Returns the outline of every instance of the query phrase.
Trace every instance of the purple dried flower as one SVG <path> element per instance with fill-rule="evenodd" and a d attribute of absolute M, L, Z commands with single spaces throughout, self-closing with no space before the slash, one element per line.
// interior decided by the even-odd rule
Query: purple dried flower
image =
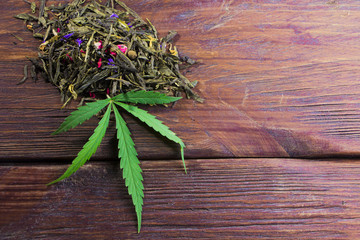
<path fill-rule="evenodd" d="M 67 39 L 69 38 L 75 33 L 70 33 L 66 35 L 63 37 Z"/>
<path fill-rule="evenodd" d="M 108 61 L 108 65 L 115 66 L 114 61 L 112 58 L 109 58 Z"/>
<path fill-rule="evenodd" d="M 77 43 L 79 47 L 80 47 L 80 46 L 83 41 L 83 40 L 79 38 L 75 40 Z"/>
<path fill-rule="evenodd" d="M 118 18 L 120 17 L 116 14 L 114 13 L 110 15 L 110 18 Z"/>

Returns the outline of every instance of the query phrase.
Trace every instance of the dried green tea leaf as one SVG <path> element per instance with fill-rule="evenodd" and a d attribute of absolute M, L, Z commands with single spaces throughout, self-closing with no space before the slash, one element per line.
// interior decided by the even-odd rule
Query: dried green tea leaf
<path fill-rule="evenodd" d="M 31 21 L 37 21 L 38 19 L 37 17 L 30 14 L 17 14 L 19 15 L 15 15 L 14 17 L 19 19 Z"/>
<path fill-rule="evenodd" d="M 24 39 L 14 34 L 10 34 L 13 36 L 18 40 L 22 42 L 24 41 Z"/>
<path fill-rule="evenodd" d="M 28 78 L 28 65 L 25 65 L 24 68 L 24 77 L 16 84 L 18 85 L 23 84 Z"/>
<path fill-rule="evenodd" d="M 32 11 L 33 14 L 36 13 L 36 3 L 34 2 L 32 2 L 30 7 Z"/>

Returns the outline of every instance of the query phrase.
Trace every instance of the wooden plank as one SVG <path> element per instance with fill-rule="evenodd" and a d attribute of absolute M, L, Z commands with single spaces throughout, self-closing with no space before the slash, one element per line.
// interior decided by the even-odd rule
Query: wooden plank
<path fill-rule="evenodd" d="M 237 239 L 291 239 L 295 237 L 299 239 L 358 239 L 360 235 L 360 205 L 358 200 L 360 196 L 360 165 L 358 161 L 345 160 L 339 161 L 292 159 L 249 159 L 208 159 L 188 161 L 189 175 L 183 173 L 180 161 L 143 161 L 145 195 L 142 230 L 140 234 L 136 233 L 136 217 L 130 200 L 127 194 L 117 163 L 97 163 L 87 164 L 71 178 L 51 187 L 46 187 L 45 184 L 57 177 L 66 169 L 66 165 L 0 166 L 0 225 L 1 239 L 163 239 L 188 238 Z"/>
<path fill-rule="evenodd" d="M 151 112 L 157 115 L 187 143 L 186 157 L 191 158 L 254 157 L 322 157 L 332 155 L 359 155 L 360 90 L 359 85 L 360 66 L 359 61 L 360 51 L 359 36 L 360 2 L 355 0 L 343 2 L 337 1 L 241 1 L 170 1 L 161 0 L 157 1 L 124 1 L 145 18 L 149 18 L 158 29 L 161 36 L 171 29 L 179 30 L 180 37 L 177 43 L 179 50 L 202 63 L 185 74 L 191 79 L 199 81 L 198 92 L 207 100 L 202 105 L 189 100 L 182 100 L 173 109 L 151 108 Z M 20 86 L 13 85 L 22 77 L 22 66 L 26 56 L 35 56 L 38 42 L 32 39 L 22 22 L 12 18 L 14 14 L 27 11 L 28 5 L 22 1 L 9 0 L 0 5 L 0 58 L 0 73 L 2 77 L 0 84 L 0 151 L 5 159 L 73 158 L 81 148 L 96 125 L 96 119 L 67 134 L 55 137 L 49 135 L 75 107 L 75 103 L 65 110 L 59 110 L 61 105 L 57 90 L 52 86 L 42 81 L 36 83 L 28 82 Z M 141 159 L 179 158 L 177 146 L 163 140 L 138 122 L 127 118 Z M 100 159 L 115 157 L 114 129 L 110 131 L 95 156 Z M 26 42 L 17 41 L 11 34 L 20 35 Z"/>

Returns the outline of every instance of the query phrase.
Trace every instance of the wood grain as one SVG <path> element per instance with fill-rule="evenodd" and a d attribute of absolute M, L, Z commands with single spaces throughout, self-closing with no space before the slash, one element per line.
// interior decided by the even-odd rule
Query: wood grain
<path fill-rule="evenodd" d="M 76 129 L 55 137 L 49 135 L 76 106 L 74 101 L 66 110 L 60 110 L 61 104 L 57 89 L 42 80 L 15 85 L 21 79 L 26 56 L 35 56 L 39 42 L 33 39 L 22 21 L 14 19 L 13 15 L 28 11 L 28 5 L 24 1 L 10 0 L 0 4 L 0 239 L 8 239 L 271 239 L 360 239 L 360 166 L 359 161 L 360 107 L 360 2 L 356 0 L 339 1 L 307 0 L 298 1 L 248 0 L 211 0 L 189 1 L 160 0 L 124 1 L 144 18 L 149 18 L 163 37 L 169 30 L 177 30 L 179 34 L 176 45 L 181 52 L 200 62 L 184 74 L 190 79 L 200 81 L 196 91 L 207 100 L 202 104 L 183 99 L 172 108 L 155 107 L 146 109 L 161 119 L 185 141 L 189 175 L 184 175 L 179 157 L 179 147 L 165 140 L 135 119 L 125 115 L 140 157 L 143 161 L 145 195 L 142 232 L 136 235 L 136 217 L 117 162 L 108 161 L 117 159 L 114 123 L 110 123 L 110 127 L 102 144 L 92 160 L 69 179 L 50 187 L 44 185 L 61 175 L 68 165 L 55 165 L 54 162 L 65 163 L 74 157 L 88 138 L 97 123 L 97 119 L 93 119 Z M 12 34 L 22 37 L 24 42 L 17 40 Z M 69 1 L 46 1 L 50 4 Z"/>
<path fill-rule="evenodd" d="M 172 110 L 160 107 L 148 109 L 173 129 L 187 143 L 186 158 L 258 157 L 314 157 L 359 155 L 360 90 L 359 85 L 360 66 L 359 61 L 360 47 L 360 3 L 356 1 L 242 1 L 238 0 L 224 1 L 209 0 L 205 1 L 124 1 L 143 17 L 151 20 L 163 37 L 172 28 L 180 33 L 177 43 L 178 49 L 201 63 L 185 74 L 191 79 L 200 81 L 197 90 L 206 100 L 203 105 L 189 100 L 182 100 Z M 19 87 L 14 84 L 21 79 L 25 56 L 32 56 L 36 54 L 38 42 L 32 38 L 22 22 L 13 18 L 14 14 L 27 11 L 28 5 L 22 1 L 10 0 L 0 5 L 0 73 L 2 77 L 0 84 L 0 151 L 5 159 L 70 159 L 79 151 L 96 125 L 96 119 L 67 134 L 55 137 L 49 135 L 76 106 L 75 102 L 67 110 L 59 110 L 61 103 L 56 88 L 40 80 L 36 83 L 29 81 Z M 166 159 L 179 157 L 177 146 L 163 140 L 137 121 L 127 117 L 141 159 Z M 114 158 L 114 131 L 110 130 L 96 155 L 97 159 Z M 25 38 L 24 42 L 19 41 L 10 34 Z"/>
<path fill-rule="evenodd" d="M 295 239 L 358 239 L 360 235 L 360 205 L 358 200 L 360 196 L 360 162 L 346 160 L 334 161 L 291 159 L 205 159 L 188 161 L 189 174 L 185 175 L 182 170 L 181 161 L 143 161 L 145 195 L 142 232 L 136 235 L 136 219 L 130 199 L 127 194 L 117 163 L 89 163 L 71 178 L 51 187 L 46 187 L 45 184 L 57 177 L 66 169 L 66 165 L 45 165 L 0 166 L 0 225 L 1 239 L 176 239 Z"/>

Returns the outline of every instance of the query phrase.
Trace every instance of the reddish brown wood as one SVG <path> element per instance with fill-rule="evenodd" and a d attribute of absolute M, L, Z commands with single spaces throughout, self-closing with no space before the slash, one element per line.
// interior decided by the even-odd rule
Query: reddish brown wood
<path fill-rule="evenodd" d="M 32 38 L 22 22 L 13 18 L 15 14 L 27 11 L 28 6 L 24 1 L 8 0 L 0 4 L 0 146 L 1 162 L 18 162 L 18 165 L 0 165 L 0 239 L 171 239 L 175 238 L 228 239 L 315 239 L 360 239 L 359 161 L 342 160 L 341 156 L 359 156 L 360 57 L 360 2 L 356 0 L 342 1 L 305 0 L 301 1 L 234 0 L 170 1 L 124 1 L 142 16 L 151 20 L 163 37 L 172 28 L 181 33 L 177 43 L 178 50 L 201 62 L 185 74 L 191 79 L 200 81 L 197 90 L 206 100 L 204 104 L 182 99 L 174 108 L 148 108 L 175 131 L 187 143 L 186 158 L 206 158 L 201 160 L 187 160 L 190 174 L 184 175 L 180 161 L 163 161 L 179 157 L 177 146 L 165 141 L 136 120 L 126 116 L 141 159 L 157 159 L 143 162 L 145 193 L 142 233 L 136 235 L 136 220 L 132 204 L 125 188 L 117 162 L 105 163 L 92 161 L 71 178 L 51 187 L 44 186 L 64 172 L 66 165 L 49 165 L 50 162 L 73 158 L 88 138 L 97 121 L 93 119 L 69 133 L 54 137 L 49 135 L 75 107 L 75 103 L 65 110 L 59 110 L 61 104 L 57 90 L 51 85 L 40 80 L 36 83 L 29 81 L 19 87 L 14 84 L 21 79 L 26 57 L 36 55 L 38 42 Z M 114 126 L 110 123 L 110 128 L 95 158 L 102 161 L 117 158 Z M 308 160 L 284 158 L 262 158 L 222 159 L 232 157 L 305 157 L 330 157 L 335 160 Z M 17 40 L 11 33 L 24 38 L 24 43 Z"/>
<path fill-rule="evenodd" d="M 356 1 L 259 1 L 187 1 L 124 1 L 142 16 L 151 20 L 163 37 L 168 30 L 175 29 L 181 34 L 176 44 L 181 51 L 202 63 L 185 74 L 192 80 L 199 80 L 198 92 L 207 100 L 202 105 L 189 100 L 182 100 L 173 109 L 157 108 L 149 109 L 182 137 L 187 145 L 186 157 L 190 158 L 235 157 L 297 157 L 302 156 L 313 157 L 333 155 L 359 155 L 359 113 L 360 38 L 360 3 Z M 0 151 L 5 159 L 55 158 L 72 158 L 80 150 L 96 124 L 95 119 L 76 130 L 57 137 L 49 135 L 76 106 L 76 104 L 65 110 L 59 110 L 61 105 L 57 90 L 52 86 L 40 80 L 36 83 L 29 81 L 19 86 L 13 85 L 21 78 L 25 56 L 32 56 L 36 54 L 38 42 L 32 38 L 22 22 L 13 18 L 14 14 L 27 11 L 28 5 L 22 1 L 11 0 L 0 4 L 0 20 L 0 71 L 2 78 L 0 82 Z M 138 122 L 128 119 L 140 157 L 144 159 L 179 158 L 177 146 L 162 140 L 159 136 L 153 137 L 153 133 Z M 114 131 L 110 130 L 96 156 L 100 158 L 114 157 Z M 24 38 L 25 42 L 18 41 L 11 33 Z"/>
<path fill-rule="evenodd" d="M 206 159 L 188 161 L 189 175 L 183 173 L 180 161 L 143 161 L 145 195 L 142 232 L 137 235 L 135 214 L 116 163 L 89 163 L 71 178 L 54 186 L 46 187 L 45 184 L 58 176 L 65 170 L 66 166 L 46 165 L 0 166 L 0 225 L 1 239 L 166 239 L 184 238 L 239 239 L 327 239 L 358 239 L 360 235 L 360 206 L 358 200 L 360 196 L 360 166 L 358 161 L 327 161 L 292 159 Z"/>
<path fill-rule="evenodd" d="M 177 44 L 179 51 L 201 62 L 185 74 L 191 79 L 200 81 L 197 90 L 206 100 L 204 104 L 182 99 L 174 108 L 150 107 L 150 112 L 156 115 L 181 137 L 187 145 L 186 158 L 204 158 L 199 160 L 187 160 L 189 175 L 184 175 L 180 161 L 163 161 L 179 157 L 178 146 L 166 141 L 132 118 L 125 116 L 141 158 L 155 161 L 143 161 L 145 196 L 142 233 L 136 235 L 136 219 L 131 200 L 125 188 L 117 162 L 104 163 L 106 159 L 116 159 L 116 143 L 113 123 L 94 158 L 104 162 L 92 161 L 71 178 L 51 187 L 44 185 L 63 173 L 67 166 L 48 163 L 73 158 L 88 138 L 97 121 L 93 119 L 79 128 L 62 135 L 54 137 L 49 135 L 76 106 L 74 102 L 65 110 L 60 110 L 61 104 L 57 90 L 51 85 L 40 80 L 36 83 L 29 81 L 19 86 L 15 85 L 21 78 L 26 56 L 36 56 L 38 42 L 32 38 L 22 22 L 13 18 L 15 14 L 27 11 L 28 5 L 24 1 L 8 0 L 0 4 L 0 163 L 0 239 L 172 239 L 176 238 L 227 239 L 360 239 L 360 233 L 360 192 L 359 161 L 343 160 L 341 156 L 359 156 L 360 57 L 360 2 L 356 0 L 342 1 L 305 0 L 301 1 L 236 0 L 166 1 L 124 1 L 143 17 L 151 20 L 162 36 L 174 28 L 180 35 Z M 330 157 L 334 160 L 310 160 L 287 158 L 251 158 L 247 157 Z M 24 38 L 24 42 L 17 40 L 11 34 Z M 4 162 L 15 164 L 7 166 Z"/>

